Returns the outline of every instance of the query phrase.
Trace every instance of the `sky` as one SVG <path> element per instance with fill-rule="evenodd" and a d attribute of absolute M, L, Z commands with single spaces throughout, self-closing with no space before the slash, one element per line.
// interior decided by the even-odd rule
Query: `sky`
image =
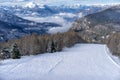
<path fill-rule="evenodd" d="M 70 3 L 70 4 L 74 3 L 87 4 L 107 4 L 116 3 L 120 2 L 120 0 L 45 0 L 47 1 L 52 1 L 50 2 L 54 1 L 58 2 L 59 4 L 59 2 L 66 3 Z M 43 1 L 44 1 L 44 0 L 43 0 Z"/>
<path fill-rule="evenodd" d="M 79 4 L 77 3 L 82 4 L 111 4 L 120 3 L 120 0 L 0 0 L 0 4 L 8 4 L 6 5 L 11 4 L 15 4 L 13 3 L 17 4 L 21 4 L 31 2 L 31 1 L 34 2 L 46 4 L 52 5 L 56 5 L 69 4 Z"/>

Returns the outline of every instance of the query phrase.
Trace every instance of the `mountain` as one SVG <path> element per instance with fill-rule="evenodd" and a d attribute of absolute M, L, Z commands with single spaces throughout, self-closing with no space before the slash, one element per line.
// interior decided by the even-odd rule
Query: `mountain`
<path fill-rule="evenodd" d="M 56 13 L 57 13 L 57 11 L 50 7 L 46 5 L 42 4 L 40 4 L 40 5 L 32 2 L 30 3 L 29 3 L 24 6 L 13 6 L 9 7 L 5 6 L 1 7 L 7 9 L 9 12 L 15 15 L 22 16 L 32 16 L 43 17 L 50 16 Z"/>
<path fill-rule="evenodd" d="M 70 13 L 77 14 L 81 12 L 82 13 L 85 15 L 92 13 L 94 13 L 106 8 L 110 7 L 108 6 L 92 6 L 80 5 L 76 7 L 70 7 L 65 5 L 57 6 L 51 6 L 43 4 L 35 3 L 36 2 L 31 2 L 29 3 L 28 3 L 22 6 L 17 6 L 19 5 L 13 6 L 0 6 L 3 8 L 7 10 L 13 14 L 15 15 L 24 16 L 30 16 L 45 17 L 52 16 L 56 14 L 63 13 Z"/>
<path fill-rule="evenodd" d="M 31 8 L 35 8 L 36 7 L 40 8 L 44 8 L 44 4 L 38 4 L 34 2 L 30 2 L 28 3 L 23 7 Z"/>
<path fill-rule="evenodd" d="M 79 36 L 80 34 L 82 38 L 88 42 L 97 43 L 103 43 L 108 44 L 108 45 L 113 53 L 119 55 L 120 55 L 120 47 L 117 47 L 120 45 L 119 41 L 119 37 L 118 34 L 120 31 L 120 6 L 118 5 L 119 6 L 115 6 L 110 8 L 97 13 L 91 14 L 88 15 L 82 18 L 75 21 L 73 25 L 74 26 L 73 29 L 74 30 L 79 33 Z M 112 41 L 118 41 L 116 42 L 112 43 L 114 42 Z M 111 45 L 114 44 L 113 46 Z M 112 38 L 111 36 L 112 34 Z"/>
<path fill-rule="evenodd" d="M 13 14 L 6 10 L 2 8 L 0 8 L 0 20 L 6 22 L 16 24 L 23 24 L 32 22 L 33 21 L 29 21 L 21 18 Z"/>
<path fill-rule="evenodd" d="M 52 33 L 63 32 L 68 31 L 71 26 L 72 22 L 80 17 L 90 14 L 95 13 L 102 10 L 107 8 L 109 6 L 91 6 L 83 5 L 79 5 L 76 7 L 70 7 L 69 5 L 53 6 L 43 4 L 34 2 L 30 1 L 32 2 L 28 2 L 24 5 L 18 6 L 19 5 L 13 6 L 1 6 L 0 8 L 3 14 L 2 15 L 4 16 L 1 16 L 1 20 L 3 20 L 15 24 L 17 23 L 19 26 L 21 25 L 25 27 L 27 26 L 23 25 L 24 24 L 28 24 L 26 25 L 30 24 L 29 26 L 31 26 L 31 24 L 35 24 L 37 23 L 33 23 L 35 22 L 42 23 L 46 22 L 49 23 L 53 23 L 61 25 L 61 27 L 57 28 L 56 28 L 51 25 L 51 29 L 50 27 L 46 29 L 50 29 L 48 31 L 48 33 Z M 47 30 L 45 29 L 45 27 L 43 31 Z M 35 21 L 33 22 L 29 22 L 31 21 Z M 40 33 L 42 33 L 41 31 Z M 13 15 L 15 16 L 12 16 Z M 53 31 L 54 30 L 56 31 Z"/>
<path fill-rule="evenodd" d="M 42 34 L 49 30 L 49 29 L 53 27 L 57 27 L 63 25 L 63 27 L 67 25 L 64 24 L 67 23 L 68 25 L 70 21 L 70 24 L 73 20 L 74 21 L 77 17 L 78 16 L 82 17 L 81 16 L 80 14 L 85 15 L 92 13 L 97 12 L 105 8 L 101 7 L 87 6 L 81 6 L 73 8 L 67 7 L 65 5 L 63 6 L 50 6 L 46 5 L 33 2 L 30 2 L 23 6 L 17 6 L 19 5 L 13 6 L 1 6 L 0 9 L 0 21 L 2 22 L 6 22 L 2 24 L 8 24 L 16 26 L 21 28 L 22 30 L 20 33 L 18 28 L 16 31 L 16 32 L 18 31 L 19 32 L 14 35 L 12 34 L 13 35 L 6 33 L 6 31 L 5 30 L 0 32 L 4 32 L 6 35 L 10 35 L 12 37 L 6 37 L 6 39 L 5 40 L 14 37 L 12 38 L 16 38 L 15 36 L 19 37 L 24 34 L 25 36 L 25 34 L 29 34 L 33 32 L 37 32 L 38 34 Z M 36 18 L 40 18 L 41 23 L 40 23 L 33 21 L 29 21 L 32 20 Z M 55 22 L 58 21 L 58 18 L 66 23 L 59 23 Z M 26 17 L 34 17 L 29 20 L 26 20 L 25 16 Z M 53 20 L 52 22 L 48 22 L 51 20 Z M 9 31 L 8 32 L 10 33 L 12 29 Z M 44 22 L 41 21 L 42 19 Z M 73 17 L 70 16 L 73 15 Z M 43 19 L 44 18 L 46 19 Z M 14 29 L 13 30 L 14 32 Z M 2 35 L 3 37 L 3 34 Z"/>
<path fill-rule="evenodd" d="M 3 9 L 0 9 L 0 41 L 3 41 L 15 38 L 18 38 L 25 35 L 30 34 L 34 32 L 39 33 L 37 34 L 42 34 L 47 33 L 48 29 L 51 27 L 57 27 L 59 26 L 60 28 L 60 25 L 59 25 L 55 23 L 50 23 L 46 22 L 40 23 L 35 22 L 23 19 L 15 15 L 14 15 L 7 11 Z"/>

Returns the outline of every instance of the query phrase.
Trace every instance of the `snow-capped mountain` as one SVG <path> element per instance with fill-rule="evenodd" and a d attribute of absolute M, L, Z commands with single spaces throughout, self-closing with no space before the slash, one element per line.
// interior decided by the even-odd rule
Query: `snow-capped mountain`
<path fill-rule="evenodd" d="M 31 2 L 27 4 L 26 3 L 25 7 L 32 8 L 36 7 L 38 5 L 36 3 L 32 2 Z"/>
<path fill-rule="evenodd" d="M 40 33 L 38 34 L 46 33 L 46 31 L 48 31 L 47 33 L 52 33 L 63 32 L 68 31 L 72 24 L 72 22 L 78 18 L 83 16 L 89 14 L 97 12 L 106 8 L 106 6 L 102 7 L 97 6 L 93 6 L 77 5 L 77 7 L 69 7 L 64 5 L 58 6 L 51 6 L 39 3 L 31 2 L 29 2 L 24 5 L 20 6 L 16 5 L 17 6 L 0 6 L 0 21 L 5 22 L 4 24 L 20 27 L 18 28 L 11 28 L 8 32 L 3 28 L 5 30 L 1 30 L 1 38 L 2 40 L 11 38 L 17 38 L 14 36 L 21 37 L 19 36 L 24 35 L 34 32 Z M 21 30 L 18 29 L 20 28 Z M 4 38 L 3 37 L 4 34 Z"/>
<path fill-rule="evenodd" d="M 37 7 L 40 8 L 44 8 L 44 4 L 38 4 L 34 2 L 30 2 L 28 3 L 24 6 L 22 7 L 33 8 Z"/>
<path fill-rule="evenodd" d="M 19 5 L 9 7 L 7 6 L 2 6 L 2 8 L 4 8 L 8 10 L 12 13 L 16 15 L 23 16 L 35 16 L 42 17 L 51 16 L 55 14 L 64 13 L 72 13 L 76 14 L 80 12 L 84 12 L 82 13 L 86 15 L 87 14 L 98 12 L 98 11 L 106 8 L 109 6 L 96 6 L 82 5 L 76 5 L 78 6 L 74 5 L 75 6 L 67 5 L 55 6 L 51 6 L 39 3 L 31 2 L 28 3 L 26 3 L 26 4 L 22 6 L 17 6 Z M 89 13 L 88 11 L 89 9 Z"/>

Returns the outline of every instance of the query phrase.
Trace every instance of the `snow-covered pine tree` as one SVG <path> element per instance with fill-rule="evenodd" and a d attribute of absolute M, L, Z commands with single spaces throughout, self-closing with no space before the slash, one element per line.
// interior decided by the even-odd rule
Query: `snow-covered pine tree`
<path fill-rule="evenodd" d="M 16 43 L 12 46 L 11 57 L 14 59 L 19 59 L 21 56 L 19 49 L 17 44 Z"/>

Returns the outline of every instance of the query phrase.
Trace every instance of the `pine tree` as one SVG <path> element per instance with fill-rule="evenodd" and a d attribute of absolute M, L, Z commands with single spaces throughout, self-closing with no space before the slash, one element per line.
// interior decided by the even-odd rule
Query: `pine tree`
<path fill-rule="evenodd" d="M 51 47 L 51 53 L 57 52 L 56 51 L 55 44 L 52 40 Z"/>
<path fill-rule="evenodd" d="M 20 52 L 16 43 L 13 45 L 12 54 L 11 52 L 11 57 L 14 59 L 19 59 L 21 57 Z"/>
<path fill-rule="evenodd" d="M 50 53 L 52 53 L 56 52 L 55 44 L 52 40 L 52 42 L 49 42 L 48 46 L 48 50 L 46 50 Z"/>

